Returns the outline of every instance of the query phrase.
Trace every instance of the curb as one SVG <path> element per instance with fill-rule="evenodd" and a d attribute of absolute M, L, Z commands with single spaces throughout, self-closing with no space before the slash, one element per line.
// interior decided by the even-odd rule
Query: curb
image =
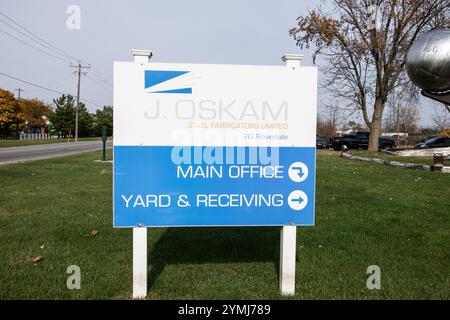
<path fill-rule="evenodd" d="M 400 168 L 415 169 L 427 171 L 433 171 L 432 165 L 412 163 L 406 163 L 397 161 L 377 159 L 378 158 L 368 158 L 352 155 L 346 152 L 342 152 L 341 157 L 351 160 L 363 161 L 381 164 L 387 165 Z M 450 173 L 450 167 L 446 166 L 444 166 L 441 172 L 446 173 Z"/>

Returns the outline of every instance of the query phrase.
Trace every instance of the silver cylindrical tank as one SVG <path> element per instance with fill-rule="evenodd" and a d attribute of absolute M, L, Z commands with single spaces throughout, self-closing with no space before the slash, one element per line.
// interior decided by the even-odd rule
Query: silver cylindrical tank
<path fill-rule="evenodd" d="M 450 29 L 436 29 L 419 37 L 411 46 L 407 54 L 407 60 L 406 69 L 409 76 L 413 83 L 424 90 L 434 92 L 444 92 L 450 90 Z"/>

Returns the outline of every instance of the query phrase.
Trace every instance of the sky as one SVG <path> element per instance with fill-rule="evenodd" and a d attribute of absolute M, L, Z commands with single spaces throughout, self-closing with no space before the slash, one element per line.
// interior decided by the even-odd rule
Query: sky
<path fill-rule="evenodd" d="M 85 99 L 88 110 L 93 111 L 104 105 L 112 105 L 112 71 L 113 61 L 132 61 L 131 49 L 147 49 L 153 52 L 152 62 L 282 65 L 281 56 L 286 53 L 305 54 L 303 65 L 312 65 L 311 50 L 299 49 L 287 31 L 296 24 L 296 18 L 319 5 L 319 1 L 305 0 L 280 0 L 276 1 L 240 0 L 215 1 L 211 0 L 170 1 L 140 0 L 117 1 L 105 0 L 88 1 L 42 0 L 0 0 L 0 12 L 29 30 L 53 46 L 65 52 L 63 60 L 52 57 L 11 38 L 11 35 L 29 44 L 50 52 L 11 28 L 7 24 L 24 31 L 0 14 L 0 72 L 58 91 L 76 95 L 76 76 L 69 62 L 76 63 L 70 56 L 91 65 L 91 69 L 83 69 L 87 74 L 81 78 L 81 99 Z M 50 103 L 58 95 L 0 75 L 0 87 L 18 93 L 14 89 L 23 88 L 21 95 L 26 98 L 38 98 Z M 420 111 L 422 125 L 432 125 L 433 104 L 423 99 Z M 80 10 L 80 28 L 68 28 L 67 21 L 72 21 L 73 11 L 67 12 L 71 5 L 76 5 Z M 319 112 L 330 97 L 323 89 L 319 88 L 318 106 Z"/>

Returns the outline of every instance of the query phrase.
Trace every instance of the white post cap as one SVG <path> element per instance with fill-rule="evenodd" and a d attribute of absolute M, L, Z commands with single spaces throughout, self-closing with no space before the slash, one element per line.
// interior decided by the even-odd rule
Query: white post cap
<path fill-rule="evenodd" d="M 134 57 L 134 61 L 137 62 L 141 63 L 145 63 L 149 62 L 149 61 L 153 54 L 152 55 L 152 51 L 146 50 L 142 50 L 132 49 L 132 53 Z"/>
<path fill-rule="evenodd" d="M 284 61 L 288 67 L 296 67 L 300 66 L 300 61 L 302 61 L 304 56 L 305 55 L 293 54 L 286 54 L 282 56 L 282 61 Z"/>

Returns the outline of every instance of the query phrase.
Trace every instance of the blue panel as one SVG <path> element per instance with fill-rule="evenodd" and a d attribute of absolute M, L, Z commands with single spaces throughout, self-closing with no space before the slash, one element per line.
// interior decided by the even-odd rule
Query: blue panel
<path fill-rule="evenodd" d="M 278 168 L 282 168 L 277 177 L 273 177 L 274 171 L 266 171 L 266 177 L 261 176 L 262 168 L 267 167 L 267 161 L 260 158 L 251 158 L 250 152 L 259 148 L 240 147 L 244 152 L 244 157 L 240 157 L 238 149 L 233 148 L 232 156 L 220 162 L 220 156 L 229 154 L 225 147 L 216 147 L 215 152 L 210 152 L 204 147 L 184 147 L 181 158 L 180 147 L 162 146 L 114 146 L 114 227 L 157 226 L 246 226 L 269 225 L 314 225 L 315 159 L 315 147 L 279 147 Z M 299 183 L 289 177 L 288 171 L 290 167 L 301 178 L 307 177 Z M 304 208 L 295 210 L 292 203 L 305 204 Z M 191 159 L 195 164 L 177 164 L 182 160 Z M 302 168 L 294 164 L 301 161 Z M 188 200 L 189 206 L 181 200 L 180 199 Z M 249 172 L 254 169 L 252 176 Z M 308 198 L 297 195 L 302 194 Z"/>
<path fill-rule="evenodd" d="M 158 91 L 154 91 L 151 93 L 167 93 L 184 94 L 192 94 L 192 88 L 181 88 L 179 89 L 166 90 Z"/>
<path fill-rule="evenodd" d="M 161 83 L 172 79 L 187 73 L 190 71 L 172 71 L 150 70 L 145 70 L 145 88 L 149 88 L 150 87 Z"/>

